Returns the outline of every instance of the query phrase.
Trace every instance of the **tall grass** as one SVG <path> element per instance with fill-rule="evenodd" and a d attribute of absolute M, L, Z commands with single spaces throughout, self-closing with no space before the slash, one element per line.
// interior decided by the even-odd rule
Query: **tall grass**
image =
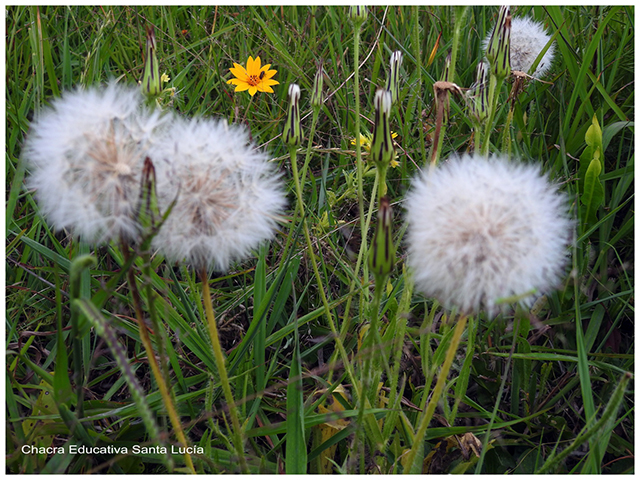
<path fill-rule="evenodd" d="M 226 272 L 211 272 L 209 282 L 228 373 L 241 424 L 247 468 L 251 473 L 400 473 L 412 470 L 428 473 L 632 473 L 634 436 L 633 383 L 627 373 L 634 370 L 633 314 L 634 282 L 634 7 L 513 7 L 512 15 L 530 15 L 543 22 L 556 43 L 556 61 L 544 82 L 530 79 L 515 105 L 509 135 L 512 157 L 540 163 L 572 199 L 577 231 L 565 283 L 514 322 L 515 315 L 470 317 L 432 421 L 422 439 L 416 436 L 422 415 L 456 331 L 439 303 L 413 292 L 403 241 L 403 195 L 431 152 L 436 115 L 432 84 L 442 78 L 447 52 L 456 49 L 454 82 L 463 89 L 472 86 L 484 39 L 497 19 L 497 7 L 471 6 L 466 12 L 459 43 L 454 46 L 457 7 L 372 7 L 360 31 L 359 66 L 354 65 L 354 31 L 345 7 L 281 6 L 112 7 L 50 6 L 6 8 L 6 419 L 7 471 L 13 473 L 156 473 L 189 471 L 184 454 L 133 453 L 133 446 L 180 445 L 143 346 L 125 273 L 131 267 L 138 281 L 150 282 L 151 289 L 140 289 L 142 305 L 153 303 L 166 335 L 153 334 L 153 346 L 164 349 L 177 411 L 197 473 L 237 472 L 240 466 L 201 300 L 199 275 L 153 255 L 148 279 L 139 258 L 128 264 L 119 244 L 93 248 L 47 226 L 23 180 L 28 173 L 20 152 L 31 121 L 51 99 L 70 89 L 115 79 L 133 84 L 142 77 L 146 25 L 155 26 L 161 73 L 166 72 L 176 93 L 168 106 L 182 114 L 222 117 L 247 126 L 255 143 L 268 150 L 289 185 L 288 221 L 274 241 Z M 373 131 L 373 95 L 385 83 L 391 52 L 403 52 L 400 96 L 391 118 L 400 166 L 387 172 L 388 194 L 395 209 L 394 239 L 399 248 L 396 269 L 385 286 L 379 307 L 379 343 L 368 337 L 373 280 L 356 267 L 361 245 L 369 244 L 360 214 L 375 223 L 375 170 L 364 163 L 360 206 L 354 138 L 358 119 L 362 133 Z M 309 132 L 312 83 L 321 59 L 325 70 L 325 99 L 311 143 L 310 164 L 301 182 L 305 218 L 297 212 L 291 156 L 280 135 L 287 111 L 288 84 L 300 84 L 303 125 Z M 274 94 L 237 92 L 227 82 L 233 62 L 244 64 L 251 54 L 278 71 Z M 473 127 L 462 98 L 453 96 L 440 157 L 473 150 Z M 499 152 L 505 132 L 507 84 L 503 89 L 489 150 Z M 593 178 L 586 168 L 593 159 L 593 121 L 601 128 L 602 170 Z M 127 454 L 72 455 L 70 444 L 129 448 Z M 23 453 L 23 446 L 66 447 L 65 452 Z M 97 260 L 77 273 L 73 261 L 88 253 Z M 354 73 L 358 66 L 360 118 L 355 118 Z M 72 310 L 81 317 L 78 336 L 71 333 Z M 86 380 L 80 396 L 74 382 L 80 367 Z M 415 444 L 416 461 L 408 466 L 406 456 Z M 364 376 L 376 377 L 360 392 Z M 307 222 L 311 246 L 304 240 Z"/>

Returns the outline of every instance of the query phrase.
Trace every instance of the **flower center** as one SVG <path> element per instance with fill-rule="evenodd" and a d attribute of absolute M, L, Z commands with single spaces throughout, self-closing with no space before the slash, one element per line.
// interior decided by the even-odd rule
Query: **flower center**
<path fill-rule="evenodd" d="M 248 83 L 252 86 L 256 86 L 260 83 L 261 79 L 258 75 L 249 75 Z"/>

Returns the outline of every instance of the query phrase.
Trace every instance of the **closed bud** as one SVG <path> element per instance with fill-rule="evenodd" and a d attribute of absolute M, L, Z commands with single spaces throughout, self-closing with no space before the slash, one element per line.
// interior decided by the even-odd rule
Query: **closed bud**
<path fill-rule="evenodd" d="M 302 137 L 301 125 L 299 108 L 300 92 L 300 87 L 296 84 L 290 84 L 288 93 L 290 102 L 287 119 L 283 131 L 283 138 L 285 143 L 292 146 L 296 146 L 300 144 Z"/>
<path fill-rule="evenodd" d="M 146 95 L 155 96 L 161 92 L 162 88 L 162 84 L 159 70 L 159 66 L 156 54 L 156 45 L 154 29 L 151 25 L 147 30 L 143 77 L 141 81 L 141 86 L 142 90 Z"/>
<path fill-rule="evenodd" d="M 353 23 L 356 28 L 359 28 L 363 22 L 365 22 L 367 18 L 367 10 L 365 6 L 350 6 L 348 10 L 348 17 Z"/>
<path fill-rule="evenodd" d="M 390 66 L 390 70 L 386 85 L 386 90 L 390 92 L 391 96 L 392 104 L 394 104 L 398 101 L 400 88 L 399 81 L 399 77 L 400 67 L 402 63 L 402 54 L 400 51 L 396 51 L 391 55 Z"/>
<path fill-rule="evenodd" d="M 150 158 L 146 157 L 143 164 L 141 184 L 141 197 L 139 215 L 139 222 L 144 232 L 149 233 L 153 232 L 158 226 L 162 217 L 161 213 L 158 206 L 158 201 L 156 191 L 156 173 L 155 168 Z"/>
<path fill-rule="evenodd" d="M 376 282 L 380 282 L 384 281 L 385 277 L 391 274 L 394 268 L 396 259 L 395 247 L 393 242 L 392 225 L 392 210 L 388 196 L 385 196 L 380 198 L 378 214 L 378 220 L 369 254 L 369 264 L 370 270 L 376 278 Z"/>
<path fill-rule="evenodd" d="M 484 62 L 480 62 L 477 67 L 475 83 L 470 88 L 467 92 L 467 97 L 469 113 L 473 122 L 477 124 L 482 124 L 488 115 L 488 72 L 489 68 L 488 64 Z"/>
<path fill-rule="evenodd" d="M 511 14 L 508 6 L 503 6 L 500 10 L 497 22 L 486 46 L 486 56 L 490 63 L 492 73 L 498 78 L 502 79 L 508 76 L 511 72 L 510 59 L 510 44 L 511 22 Z"/>
<path fill-rule="evenodd" d="M 382 89 L 378 89 L 374 97 L 375 115 L 374 128 L 370 154 L 372 159 L 378 167 L 387 168 L 394 155 L 394 147 L 389 123 L 389 119 L 391 107 L 391 93 Z"/>
<path fill-rule="evenodd" d="M 311 104 L 314 109 L 318 109 L 322 107 L 323 103 L 323 81 L 324 73 L 322 64 L 321 62 L 314 78 L 313 90 L 311 98 Z"/>

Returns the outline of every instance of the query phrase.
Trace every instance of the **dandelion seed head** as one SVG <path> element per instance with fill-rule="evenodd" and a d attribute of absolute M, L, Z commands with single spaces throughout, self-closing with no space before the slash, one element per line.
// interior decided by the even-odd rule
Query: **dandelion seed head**
<path fill-rule="evenodd" d="M 162 213 L 177 199 L 173 209 L 154 240 L 154 246 L 171 262 L 185 262 L 197 268 L 207 268 L 211 266 L 220 271 L 227 270 L 231 261 L 243 259 L 262 242 L 271 238 L 275 231 L 279 215 L 285 207 L 286 201 L 281 182 L 266 154 L 249 143 L 247 131 L 240 127 L 227 125 L 224 121 L 206 119 L 178 120 L 172 127 L 171 132 L 150 152 L 157 171 L 157 193 Z"/>
<path fill-rule="evenodd" d="M 139 232 L 136 219 L 140 193 L 140 176 L 146 151 L 156 132 L 164 127 L 166 119 L 141 107 L 142 95 L 137 88 L 111 83 L 106 86 L 87 88 L 65 93 L 61 98 L 55 99 L 31 126 L 23 153 L 30 170 L 27 186 L 36 190 L 35 196 L 45 218 L 58 230 L 66 228 L 90 243 L 99 243 L 121 237 L 126 240 L 133 240 Z"/>
<path fill-rule="evenodd" d="M 531 305 L 533 292 L 543 293 L 557 286 L 566 264 L 566 247 L 570 239 L 572 223 L 568 216 L 566 199 L 541 173 L 539 167 L 512 162 L 500 157 L 485 159 L 481 157 L 465 155 L 426 173 L 415 181 L 406 201 L 409 226 L 408 235 L 410 263 L 414 271 L 416 288 L 430 297 L 435 297 L 447 308 L 457 307 L 461 312 L 470 313 L 486 310 L 492 315 L 498 308 L 498 300 L 519 295 L 522 305 Z"/>

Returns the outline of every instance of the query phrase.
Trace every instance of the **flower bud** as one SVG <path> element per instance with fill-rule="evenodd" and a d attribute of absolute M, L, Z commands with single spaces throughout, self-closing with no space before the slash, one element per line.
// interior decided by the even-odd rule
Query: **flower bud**
<path fill-rule="evenodd" d="M 156 54 L 156 48 L 155 35 L 153 26 L 147 27 L 146 46 L 146 51 L 144 61 L 144 66 L 143 77 L 141 81 L 141 87 L 144 94 L 152 96 L 158 95 L 162 89 L 162 84 L 159 70 L 159 66 Z"/>
<path fill-rule="evenodd" d="M 151 233 L 158 227 L 161 222 L 162 216 L 158 206 L 158 201 L 156 191 L 156 172 L 152 160 L 147 156 L 144 161 L 142 172 L 141 185 L 141 195 L 140 208 L 138 216 L 139 223 L 146 234 Z"/>
<path fill-rule="evenodd" d="M 399 97 L 399 92 L 400 88 L 399 83 L 399 73 L 400 67 L 402 63 L 402 54 L 400 51 L 396 51 L 391 55 L 390 66 L 390 70 L 386 85 L 386 90 L 390 92 L 392 97 L 392 104 L 396 103 Z"/>
<path fill-rule="evenodd" d="M 348 10 L 348 17 L 353 23 L 356 28 L 360 27 L 362 23 L 366 21 L 368 12 L 365 6 L 350 6 Z"/>
<path fill-rule="evenodd" d="M 486 47 L 486 56 L 490 63 L 492 73 L 498 78 L 502 79 L 508 76 L 511 72 L 510 59 L 510 46 L 511 16 L 510 11 L 508 6 L 503 6 L 500 10 L 497 24 L 496 24 Z"/>
<path fill-rule="evenodd" d="M 489 67 L 487 63 L 481 62 L 477 65 L 475 82 L 470 88 L 467 93 L 469 113 L 473 122 L 477 124 L 482 124 L 488 115 L 488 71 Z"/>
<path fill-rule="evenodd" d="M 288 93 L 290 101 L 287 120 L 286 121 L 283 132 L 283 138 L 285 143 L 292 146 L 296 146 L 299 145 L 302 139 L 302 134 L 299 108 L 300 88 L 297 84 L 290 84 Z"/>
<path fill-rule="evenodd" d="M 395 246 L 393 242 L 392 227 L 392 210 L 388 197 L 385 196 L 380 198 L 378 214 L 378 220 L 369 254 L 369 264 L 370 270 L 376 278 L 376 282 L 384 281 L 384 278 L 392 273 L 396 261 Z"/>
<path fill-rule="evenodd" d="M 374 100 L 375 110 L 375 117 L 371 150 L 371 159 L 380 167 L 386 168 L 394 156 L 394 147 L 389 123 L 389 119 L 391 107 L 391 92 L 382 89 L 376 91 Z"/>
<path fill-rule="evenodd" d="M 323 91 L 322 93 L 323 85 L 323 81 L 324 73 L 322 64 L 321 62 L 314 78 L 313 90 L 311 98 L 311 104 L 314 109 L 320 109 L 323 104 Z"/>

